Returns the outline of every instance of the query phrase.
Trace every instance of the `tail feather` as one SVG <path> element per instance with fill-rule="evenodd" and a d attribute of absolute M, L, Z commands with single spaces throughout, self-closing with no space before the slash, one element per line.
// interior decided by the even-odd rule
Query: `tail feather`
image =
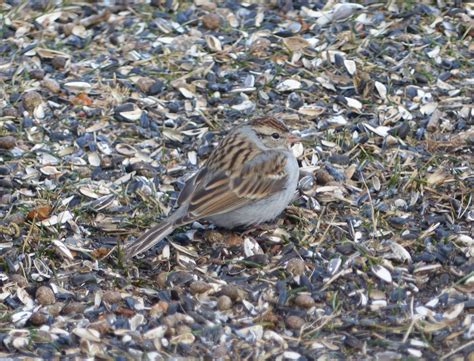
<path fill-rule="evenodd" d="M 125 248 L 125 252 L 126 258 L 131 258 L 137 255 L 146 251 L 152 247 L 165 237 L 171 233 L 172 233 L 175 228 L 174 224 L 167 220 L 153 227 L 147 231 L 136 240 L 128 244 Z"/>

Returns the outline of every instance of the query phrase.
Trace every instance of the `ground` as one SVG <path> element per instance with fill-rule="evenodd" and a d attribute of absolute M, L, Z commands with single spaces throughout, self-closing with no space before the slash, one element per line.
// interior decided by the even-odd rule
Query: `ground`
<path fill-rule="evenodd" d="M 203 358 L 305 360 L 360 359 L 474 360 L 473 291 L 473 182 L 474 6 L 460 1 L 401 1 L 344 3 L 336 1 L 168 1 L 104 3 L 0 0 L 0 357 L 61 357 L 133 359 Z M 292 147 L 300 166 L 300 183 L 293 204 L 274 222 L 252 229 L 227 232 L 202 222 L 183 227 L 148 252 L 130 261 L 123 258 L 123 246 L 171 211 L 185 180 L 203 163 L 224 134 L 233 127 L 259 115 L 272 115 L 282 120 L 303 140 Z"/>

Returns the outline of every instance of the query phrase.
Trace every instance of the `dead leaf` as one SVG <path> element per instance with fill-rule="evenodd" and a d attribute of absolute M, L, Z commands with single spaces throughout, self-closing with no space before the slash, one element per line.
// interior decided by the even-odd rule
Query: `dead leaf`
<path fill-rule="evenodd" d="M 293 37 L 284 38 L 283 41 L 284 45 L 291 51 L 294 52 L 299 51 L 309 46 L 309 42 L 305 39 L 301 37 L 297 36 L 293 36 Z"/>
<path fill-rule="evenodd" d="M 436 185 L 441 184 L 448 178 L 447 176 L 442 169 L 437 169 L 434 173 L 430 174 L 427 178 L 427 183 L 430 185 Z"/>
<path fill-rule="evenodd" d="M 77 95 L 72 97 L 71 100 L 72 103 L 76 105 L 81 105 L 90 106 L 93 102 L 93 100 L 84 93 L 83 94 L 82 92 Z"/>
<path fill-rule="evenodd" d="M 96 249 L 94 249 L 91 253 L 92 258 L 101 259 L 108 255 L 110 251 L 111 250 L 105 247 L 101 247 Z"/>
<path fill-rule="evenodd" d="M 27 219 L 31 220 L 35 219 L 39 221 L 40 221 L 44 220 L 48 218 L 52 210 L 52 207 L 48 205 L 44 205 L 46 206 L 40 206 L 35 208 L 31 210 L 27 213 Z"/>

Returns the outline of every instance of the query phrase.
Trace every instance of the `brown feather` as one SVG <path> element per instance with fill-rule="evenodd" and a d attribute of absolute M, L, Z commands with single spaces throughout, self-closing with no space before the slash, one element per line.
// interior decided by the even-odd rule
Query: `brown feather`
<path fill-rule="evenodd" d="M 246 161 L 246 165 L 231 173 L 229 177 L 223 176 L 222 172 L 216 174 L 214 178 L 204 180 L 197 185 L 189 201 L 188 211 L 193 219 L 205 218 L 218 214 L 227 213 L 251 202 L 256 199 L 265 198 L 279 191 L 286 180 L 287 176 L 285 172 L 286 159 L 281 153 L 267 150 L 265 153 L 260 152 L 252 160 Z M 276 167 L 277 172 L 273 172 Z"/>
<path fill-rule="evenodd" d="M 127 258 L 131 258 L 139 254 L 144 252 L 152 247 L 169 234 L 175 229 L 174 224 L 168 221 L 169 220 L 165 220 L 148 230 L 141 236 L 136 240 L 132 242 L 125 246 L 125 254 Z"/>
<path fill-rule="evenodd" d="M 289 130 L 280 120 L 279 122 L 276 118 L 269 116 L 264 117 L 256 118 L 249 122 L 250 125 L 255 126 L 266 126 L 270 127 L 275 128 L 275 129 L 285 133 L 289 132 Z"/>

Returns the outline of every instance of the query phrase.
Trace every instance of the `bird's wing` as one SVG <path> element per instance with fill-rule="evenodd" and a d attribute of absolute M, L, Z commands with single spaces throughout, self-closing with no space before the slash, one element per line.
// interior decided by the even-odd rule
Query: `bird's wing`
<path fill-rule="evenodd" d="M 187 190 L 185 195 L 188 202 L 187 214 L 182 221 L 209 217 L 214 215 L 226 213 L 256 201 L 267 197 L 282 190 L 287 180 L 287 175 L 285 169 L 287 158 L 285 154 L 279 151 L 268 150 L 264 151 L 258 150 L 242 151 L 236 154 L 228 153 L 225 165 L 219 164 L 213 169 L 210 164 L 216 165 L 216 163 L 207 163 L 196 176 L 192 178 L 193 186 L 193 191 Z"/>

